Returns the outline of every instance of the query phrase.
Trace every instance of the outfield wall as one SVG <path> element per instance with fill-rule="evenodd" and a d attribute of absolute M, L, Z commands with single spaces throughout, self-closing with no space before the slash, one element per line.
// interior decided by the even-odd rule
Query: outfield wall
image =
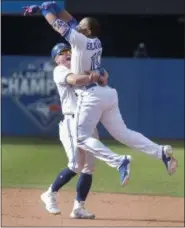
<path fill-rule="evenodd" d="M 130 128 L 137 130 L 150 137 L 155 138 L 180 139 L 184 139 L 184 60 L 146 59 L 134 59 L 112 58 L 103 58 L 103 66 L 110 72 L 110 84 L 118 90 L 120 109 L 125 121 Z M 57 123 L 62 117 L 60 113 L 60 108 L 57 94 L 52 79 L 52 71 L 53 67 L 49 57 L 8 56 L 2 56 L 2 134 L 15 136 L 24 135 L 50 135 L 54 136 L 58 134 L 58 128 Z M 108 135 L 104 129 L 100 126 L 100 136 L 107 137 Z"/>

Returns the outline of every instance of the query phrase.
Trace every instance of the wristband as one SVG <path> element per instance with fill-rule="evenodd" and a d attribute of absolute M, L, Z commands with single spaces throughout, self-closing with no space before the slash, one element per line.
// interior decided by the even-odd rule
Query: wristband
<path fill-rule="evenodd" d="M 65 10 L 64 9 L 64 3 L 62 3 L 62 5 L 61 3 L 59 7 L 59 4 L 56 4 L 55 10 L 58 15 L 61 11 Z"/>
<path fill-rule="evenodd" d="M 44 17 L 48 14 L 51 13 L 55 15 L 56 15 L 56 11 L 52 8 L 50 9 L 41 9 L 41 12 Z"/>

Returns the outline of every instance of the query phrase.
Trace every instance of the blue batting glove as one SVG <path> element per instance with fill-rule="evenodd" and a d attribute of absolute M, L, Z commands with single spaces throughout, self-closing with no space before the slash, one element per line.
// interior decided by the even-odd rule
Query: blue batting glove
<path fill-rule="evenodd" d="M 37 14 L 37 13 L 41 12 L 40 6 L 36 5 L 30 5 L 32 6 L 27 6 L 23 7 L 24 9 L 24 16 L 33 15 Z"/>
<path fill-rule="evenodd" d="M 55 15 L 58 13 L 56 9 L 57 7 L 56 6 L 56 2 L 54 1 L 50 2 L 43 2 L 41 6 L 40 5 L 42 15 L 45 16 L 49 13 L 51 13 Z"/>
<path fill-rule="evenodd" d="M 56 4 L 56 2 L 54 1 L 50 1 L 48 2 L 43 2 L 41 5 L 41 9 L 46 9 L 46 10 L 51 8 L 55 8 Z"/>
<path fill-rule="evenodd" d="M 48 1 L 50 2 L 46 2 L 42 3 L 41 8 L 43 10 L 48 10 L 49 11 L 50 9 L 53 13 L 54 11 L 56 15 L 57 14 L 62 10 L 62 6 L 61 8 L 55 1 Z"/>

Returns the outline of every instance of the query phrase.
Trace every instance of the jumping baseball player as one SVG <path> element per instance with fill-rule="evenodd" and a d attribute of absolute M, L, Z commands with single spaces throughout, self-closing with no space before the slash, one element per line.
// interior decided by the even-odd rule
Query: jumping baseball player
<path fill-rule="evenodd" d="M 78 104 L 76 114 L 77 133 L 77 137 L 78 147 L 82 149 L 90 151 L 95 154 L 103 153 L 108 155 L 111 151 L 106 147 L 98 140 L 91 137 L 93 129 L 96 127 L 98 122 L 100 121 L 108 131 L 115 139 L 124 144 L 130 147 L 154 156 L 159 159 L 163 161 L 166 167 L 169 174 L 173 174 L 176 170 L 177 166 L 177 160 L 174 158 L 172 148 L 170 145 L 162 146 L 154 143 L 141 134 L 132 130 L 128 129 L 123 120 L 119 110 L 118 103 L 118 98 L 116 90 L 109 87 L 103 88 L 94 83 L 93 89 L 79 92 L 78 100 Z M 93 32 L 97 26 L 99 28 L 97 24 L 93 27 L 89 27 L 87 22 L 82 20 L 79 25 L 78 31 L 89 37 L 89 33 Z M 100 61 L 99 50 L 97 50 L 95 56 L 99 56 L 98 60 L 94 66 L 93 63 L 93 57 L 92 62 L 91 69 L 98 69 Z M 60 29 L 56 29 L 56 30 L 61 34 Z M 76 42 L 78 43 L 78 39 Z M 86 44 L 85 39 L 84 42 Z"/>

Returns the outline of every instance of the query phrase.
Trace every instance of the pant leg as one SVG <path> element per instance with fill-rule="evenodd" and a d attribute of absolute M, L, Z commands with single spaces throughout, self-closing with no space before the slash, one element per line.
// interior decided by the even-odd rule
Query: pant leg
<path fill-rule="evenodd" d="M 59 123 L 59 136 L 60 140 L 63 145 L 64 148 L 68 159 L 68 168 L 76 173 L 82 172 L 81 171 L 83 167 L 83 162 L 81 165 L 81 153 L 78 151 L 76 142 L 76 138 L 74 138 L 74 132 L 72 127 L 74 124 L 74 120 L 71 118 L 73 117 L 65 117 L 64 121 Z"/>
<path fill-rule="evenodd" d="M 109 166 L 117 168 L 121 165 L 124 158 L 124 156 L 121 156 L 108 149 L 105 145 L 98 140 L 92 137 L 91 137 L 93 132 L 103 113 L 105 108 L 107 108 L 107 106 L 111 105 L 112 94 L 112 90 L 108 89 L 104 91 L 101 89 L 91 96 L 84 96 L 78 97 L 78 103 L 76 113 L 77 138 L 77 144 L 79 149 L 85 150 L 91 153 L 97 158 L 106 162 Z"/>
<path fill-rule="evenodd" d="M 78 98 L 77 106 L 75 114 L 76 128 L 77 140 L 79 141 L 92 136 L 97 125 L 102 115 L 102 114 L 101 100 L 96 98 L 98 97 L 91 95 L 92 96 L 86 95 L 79 95 Z"/>
<path fill-rule="evenodd" d="M 82 172 L 83 173 L 92 174 L 95 170 L 95 166 L 96 160 L 95 156 L 91 153 L 87 152 L 89 151 L 84 151 L 84 166 Z M 92 137 L 98 139 L 99 139 L 99 137 L 97 129 L 95 129 L 93 134 Z"/>
<path fill-rule="evenodd" d="M 118 98 L 113 107 L 102 114 L 101 122 L 109 133 L 118 141 L 133 149 L 134 149 L 156 157 L 160 159 L 161 159 L 162 153 L 162 147 L 159 145 L 153 142 L 140 133 L 137 132 L 127 128 L 126 124 L 122 118 L 118 105 Z"/>

